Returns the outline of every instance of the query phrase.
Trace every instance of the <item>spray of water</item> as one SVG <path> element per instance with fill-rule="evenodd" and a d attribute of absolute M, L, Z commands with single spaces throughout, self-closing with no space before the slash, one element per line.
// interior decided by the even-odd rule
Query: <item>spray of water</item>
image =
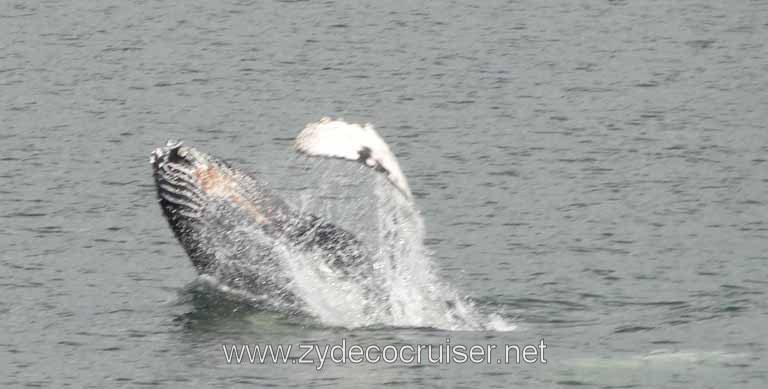
<path fill-rule="evenodd" d="M 315 253 L 298 251 L 291 245 L 280 245 L 280 256 L 291 279 L 290 288 L 302 303 L 305 311 L 326 324 L 346 327 L 377 326 L 430 327 L 453 330 L 511 330 L 515 326 L 506 322 L 497 315 L 485 316 L 436 275 L 430 253 L 423 244 L 425 231 L 423 220 L 413 202 L 407 199 L 382 176 L 362 167 L 331 169 L 315 164 L 308 174 L 319 178 L 318 185 L 300 194 L 298 201 L 303 212 L 312 212 L 354 232 L 369 248 L 372 267 L 366 268 L 371 273 L 358 277 L 347 277 L 328 267 Z"/>

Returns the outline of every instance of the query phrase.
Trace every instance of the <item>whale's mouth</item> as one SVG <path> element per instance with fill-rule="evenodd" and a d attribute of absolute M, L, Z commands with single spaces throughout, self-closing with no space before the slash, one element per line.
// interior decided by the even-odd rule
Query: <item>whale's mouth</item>
<path fill-rule="evenodd" d="M 198 218 L 204 206 L 205 193 L 203 183 L 200 178 L 200 170 L 208 168 L 208 161 L 205 155 L 190 147 L 184 146 L 182 141 L 169 140 L 164 147 L 157 148 L 152 153 L 150 159 L 153 169 L 160 204 L 169 220 L 173 224 L 188 218 Z"/>
<path fill-rule="evenodd" d="M 150 162 L 155 170 L 156 171 L 163 169 L 164 166 L 168 164 L 185 165 L 193 165 L 206 162 L 204 156 L 193 148 L 185 146 L 182 141 L 172 140 L 168 140 L 165 146 L 157 148 L 153 151 L 150 157 Z"/>

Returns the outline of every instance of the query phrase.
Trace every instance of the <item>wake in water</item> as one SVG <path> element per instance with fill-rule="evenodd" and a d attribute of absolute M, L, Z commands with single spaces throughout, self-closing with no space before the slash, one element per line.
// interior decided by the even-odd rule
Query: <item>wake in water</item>
<path fill-rule="evenodd" d="M 307 127 L 297 138 L 297 150 L 306 155 L 356 160 L 373 169 L 358 168 L 357 174 L 349 174 L 349 169 L 323 169 L 324 160 L 313 160 L 309 175 L 319 179 L 319 185 L 301 193 L 292 206 L 270 193 L 263 183 L 199 151 L 175 143 L 154 152 L 152 160 L 161 204 L 174 231 L 200 273 L 222 290 L 278 311 L 299 312 L 313 316 L 326 325 L 346 327 L 380 326 L 429 327 L 453 330 L 509 330 L 515 328 L 496 315 L 487 318 L 435 274 L 430 255 L 424 245 L 424 223 L 413 202 L 408 184 L 389 148 L 370 126 L 363 127 L 326 119 Z"/>

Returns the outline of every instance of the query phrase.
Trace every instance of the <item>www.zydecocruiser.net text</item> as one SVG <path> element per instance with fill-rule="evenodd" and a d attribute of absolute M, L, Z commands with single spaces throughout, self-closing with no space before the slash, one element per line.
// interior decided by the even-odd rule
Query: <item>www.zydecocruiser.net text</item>
<path fill-rule="evenodd" d="M 403 344 L 375 345 L 348 344 L 344 337 L 340 343 L 335 345 L 303 344 L 222 344 L 226 364 L 259 364 L 272 363 L 314 365 L 319 371 L 329 362 L 336 364 L 386 363 L 423 364 L 449 364 L 453 363 L 496 364 L 547 363 L 544 353 L 547 346 L 542 338 L 537 344 L 519 345 L 476 344 L 472 345 L 452 344 L 449 337 L 443 344 L 421 344 L 415 345 Z"/>

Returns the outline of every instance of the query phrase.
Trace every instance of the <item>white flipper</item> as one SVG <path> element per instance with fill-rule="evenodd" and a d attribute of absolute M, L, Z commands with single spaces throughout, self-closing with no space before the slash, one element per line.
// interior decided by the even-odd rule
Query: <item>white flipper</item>
<path fill-rule="evenodd" d="M 390 182 L 409 199 L 413 198 L 407 182 L 401 170 L 396 158 L 382 138 L 377 134 L 372 125 L 368 124 L 364 126 L 324 117 L 318 122 L 308 124 L 296 138 L 294 146 L 296 150 L 310 156 L 318 156 L 347 159 L 360 162 L 378 171 L 385 173 Z"/>

